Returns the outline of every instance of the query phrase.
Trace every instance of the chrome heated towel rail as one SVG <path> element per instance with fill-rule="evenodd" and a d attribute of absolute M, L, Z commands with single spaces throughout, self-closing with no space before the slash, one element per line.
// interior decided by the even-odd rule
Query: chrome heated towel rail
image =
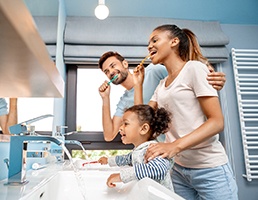
<path fill-rule="evenodd" d="M 246 172 L 243 176 L 247 178 L 248 181 L 252 181 L 252 179 L 258 179 L 258 50 L 238 49 L 232 49 L 232 57 L 234 72 L 235 81 L 238 106 L 239 115 L 241 130 L 243 146 L 245 164 Z"/>

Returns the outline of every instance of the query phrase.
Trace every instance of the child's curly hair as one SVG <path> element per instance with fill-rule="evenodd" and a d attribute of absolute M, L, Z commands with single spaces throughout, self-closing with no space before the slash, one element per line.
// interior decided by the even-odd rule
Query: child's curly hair
<path fill-rule="evenodd" d="M 135 105 L 125 110 L 125 112 L 129 111 L 135 113 L 138 117 L 140 125 L 141 124 L 147 123 L 150 127 L 150 139 L 154 139 L 161 134 L 164 134 L 168 130 L 170 122 L 171 122 L 171 113 L 169 112 L 164 108 L 159 108 L 155 110 L 151 107 L 152 106 L 142 104 L 140 105 Z"/>

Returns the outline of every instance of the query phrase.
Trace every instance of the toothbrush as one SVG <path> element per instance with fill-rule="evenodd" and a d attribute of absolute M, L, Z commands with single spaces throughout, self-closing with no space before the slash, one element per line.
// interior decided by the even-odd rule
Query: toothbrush
<path fill-rule="evenodd" d="M 86 162 L 81 165 L 83 166 L 89 164 L 94 164 L 99 162 L 97 161 L 88 161 L 90 162 Z"/>
<path fill-rule="evenodd" d="M 114 76 L 107 84 L 110 85 L 113 81 L 117 79 L 118 75 L 118 74 Z"/>
<path fill-rule="evenodd" d="M 139 65 L 140 66 L 138 66 L 134 69 L 134 73 L 138 73 L 141 67 L 145 67 L 143 65 L 145 61 L 149 58 L 150 58 L 150 54 L 148 55 L 143 59 Z"/>
<path fill-rule="evenodd" d="M 143 65 L 145 61 L 149 58 L 150 58 L 150 55 L 148 55 L 141 61 L 140 65 Z"/>

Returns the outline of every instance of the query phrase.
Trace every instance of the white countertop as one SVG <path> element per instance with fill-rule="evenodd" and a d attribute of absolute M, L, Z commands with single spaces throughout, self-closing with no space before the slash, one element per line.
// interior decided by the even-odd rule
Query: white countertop
<path fill-rule="evenodd" d="M 0 181 L 0 199 L 3 200 L 12 200 L 25 199 L 32 193 L 43 185 L 44 185 L 44 183 L 57 174 L 57 172 L 64 169 L 63 164 L 52 164 L 45 168 L 38 170 L 28 170 L 26 176 L 27 180 L 29 181 L 27 184 L 19 186 L 15 186 L 5 185 L 7 183 L 7 179 Z"/>

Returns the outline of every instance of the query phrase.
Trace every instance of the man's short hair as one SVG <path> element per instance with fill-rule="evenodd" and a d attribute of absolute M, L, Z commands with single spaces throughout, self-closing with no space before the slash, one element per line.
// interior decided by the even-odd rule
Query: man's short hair
<path fill-rule="evenodd" d="M 125 60 L 123 56 L 116 52 L 110 51 L 109 51 L 105 53 L 100 57 L 98 65 L 101 70 L 102 70 L 102 66 L 105 61 L 110 57 L 114 56 L 115 57 L 120 61 L 121 61 L 121 62 Z"/>

